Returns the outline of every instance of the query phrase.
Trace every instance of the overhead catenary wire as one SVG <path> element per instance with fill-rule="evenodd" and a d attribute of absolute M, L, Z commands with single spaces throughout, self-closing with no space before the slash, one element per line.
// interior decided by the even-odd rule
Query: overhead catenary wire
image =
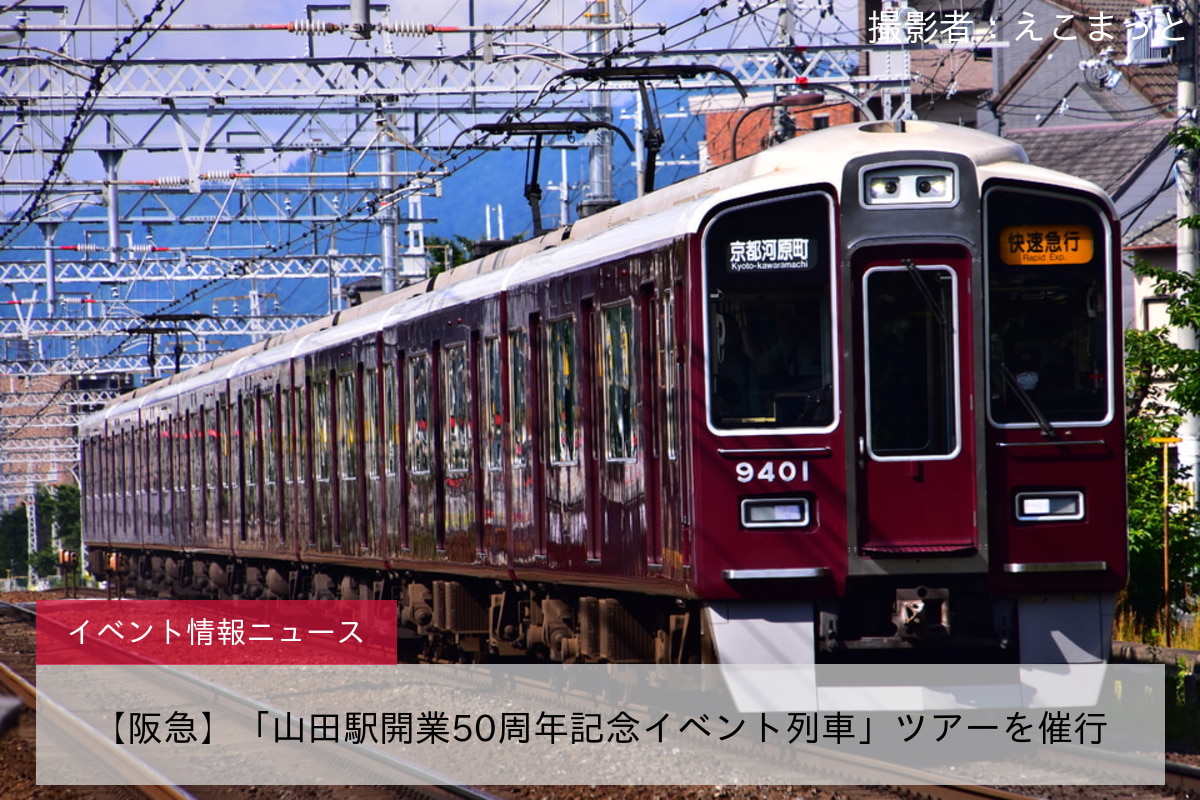
<path fill-rule="evenodd" d="M 607 52 L 595 54 L 595 62 L 617 58 L 639 44 L 655 40 L 657 45 L 652 52 L 665 53 L 684 47 L 705 35 L 734 26 L 739 22 L 772 6 L 773 0 L 756 4 L 742 3 L 726 17 L 720 13 L 729 3 L 723 2 L 712 4 L 671 25 L 618 26 L 629 35 L 622 37 Z M 230 280 L 254 273 L 257 261 L 298 250 L 314 240 L 318 233 L 316 229 L 308 229 L 287 239 L 263 246 L 257 254 L 230 264 L 222 274 L 160 306 L 149 315 L 168 313 L 204 299 Z M 151 14 L 142 20 L 141 27 L 131 29 L 96 72 L 101 74 L 136 37 L 136 30 L 158 31 L 182 29 L 161 23 L 151 29 L 150 18 L 164 7 L 166 0 L 159 0 Z M 473 163 L 484 154 L 468 145 L 446 154 L 439 168 L 451 174 Z M 577 96 L 582 89 L 577 88 L 561 92 L 550 102 L 538 108 L 527 104 L 516 107 L 516 112 L 535 118 L 551 113 Z M 100 77 L 92 80 L 90 95 L 78 108 L 66 141 L 69 145 L 79 133 L 79 121 L 95 101 Z M 334 229 L 359 221 L 362 214 L 371 210 L 366 204 L 343 209 L 327 227 Z M 412 182 L 392 195 L 382 198 L 381 202 L 398 202 L 420 188 L 418 184 L 432 173 L 431 169 L 415 170 Z M 59 160 L 63 162 L 49 173 L 39 192 L 44 191 L 61 171 L 72 148 L 63 147 Z M 128 345 L 130 337 L 126 335 L 111 346 L 110 353 L 120 351 Z M 699 20 L 707 22 L 700 32 L 689 31 L 689 26 Z M 19 226 L 13 226 L 1 241 L 11 240 Z M 564 33 L 571 25 L 544 27 Z M 23 217 L 26 224 L 32 223 L 32 214 L 27 210 Z M 172 15 L 183 2 L 179 2 L 171 10 Z M 546 4 L 542 3 L 532 11 L 540 11 Z"/>

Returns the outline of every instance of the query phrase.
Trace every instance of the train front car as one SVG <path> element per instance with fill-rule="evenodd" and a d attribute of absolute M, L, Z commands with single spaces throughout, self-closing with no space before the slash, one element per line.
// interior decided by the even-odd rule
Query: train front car
<path fill-rule="evenodd" d="M 718 661 L 748 664 L 867 660 L 1088 663 L 1107 659 L 1114 594 L 1124 583 L 1127 567 L 1117 229 L 1111 202 L 1094 185 L 1028 165 L 1017 145 L 967 129 L 912 122 L 904 126 L 871 124 L 808 136 L 789 151 L 799 180 L 782 189 L 778 176 L 760 192 L 726 202 L 709 215 L 700 237 L 693 315 L 703 321 L 703 350 L 694 354 L 693 378 L 705 391 L 695 410 L 695 576 Z"/>

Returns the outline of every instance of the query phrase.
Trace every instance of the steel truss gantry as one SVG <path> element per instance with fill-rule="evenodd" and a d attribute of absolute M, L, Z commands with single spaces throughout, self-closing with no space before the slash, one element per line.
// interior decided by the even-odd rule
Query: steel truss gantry
<path fill-rule="evenodd" d="M 345 55 L 317 56 L 313 37 L 333 33 L 362 38 L 363 29 L 313 19 L 277 25 L 202 26 L 214 35 L 233 28 L 265 37 L 298 34 L 309 37 L 306 56 L 246 56 L 260 47 L 199 58 L 128 55 L 108 59 L 77 51 L 89 31 L 129 32 L 133 25 L 71 25 L 62 6 L 28 6 L 0 16 L 0 40 L 10 57 L 0 59 L 0 207 L 9 215 L 0 225 L 0 284 L 8 289 L 0 307 L 0 340 L 7 374 L 25 377 L 119 372 L 159 375 L 200 362 L 230 347 L 304 323 L 309 317 L 266 313 L 257 304 L 262 283 L 321 280 L 332 296 L 343 281 L 394 273 L 402 283 L 420 275 L 424 267 L 421 196 L 436 190 L 438 180 L 471 159 L 470 153 L 446 149 L 462 131 L 480 123 L 519 119 L 592 119 L 596 93 L 634 91 L 637 83 L 554 81 L 565 70 L 595 64 L 667 67 L 706 64 L 719 69 L 669 81 L 670 88 L 704 92 L 732 91 L 731 78 L 746 89 L 831 89 L 865 102 L 883 98 L 885 117 L 907 115 L 906 103 L 886 107 L 910 85 L 908 74 L 869 74 L 860 64 L 897 64 L 895 59 L 869 59 L 863 46 L 656 49 L 661 23 L 599 25 L 444 28 L 383 20 L 374 30 L 376 47 Z M 206 226 L 210 232 L 239 225 L 284 231 L 277 239 L 233 248 L 160 248 L 152 239 L 157 226 Z M 48 401 L 43 411 L 0 426 L 0 441 L 15 428 L 40 431 L 46 444 L 71 441 L 70 415 Z M 332 238 L 352 224 L 379 231 L 382 253 L 338 253 Z M 213 291 L 192 296 L 194 289 L 232 286 L 252 312 L 206 314 Z M 426 54 L 395 54 L 401 36 L 436 38 Z M 25 483 L 0 475 L 0 503 L 24 493 Z M 70 409 L 89 406 L 79 389 L 67 388 L 59 399 Z M 320 164 L 338 156 L 351 163 L 338 175 L 324 174 Z M 466 35 L 482 45 L 448 56 L 447 40 L 465 45 Z M 308 156 L 310 172 L 295 172 L 287 161 Z M 163 312 L 190 312 L 184 322 L 171 322 Z M 164 38 L 185 28 L 174 25 L 153 34 Z M 775 14 L 777 4 L 759 3 L 764 13 Z M 0 408 L 14 399 L 0 391 Z"/>

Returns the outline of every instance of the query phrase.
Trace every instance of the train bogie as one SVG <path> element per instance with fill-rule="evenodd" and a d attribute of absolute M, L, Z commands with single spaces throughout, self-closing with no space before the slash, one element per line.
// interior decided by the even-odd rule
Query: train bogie
<path fill-rule="evenodd" d="M 941 658 L 1083 660 L 1102 657 L 1112 596 L 1126 577 L 1116 225 L 1109 201 L 1090 184 L 1027 166 L 1018 147 L 973 131 L 912 122 L 907 127 L 849 126 L 801 139 L 635 201 L 120 400 L 83 426 L 87 523 L 97 571 L 116 553 L 144 593 L 210 596 L 392 598 L 404 628 L 431 658 L 534 655 L 563 661 L 809 661 L 908 650 Z"/>

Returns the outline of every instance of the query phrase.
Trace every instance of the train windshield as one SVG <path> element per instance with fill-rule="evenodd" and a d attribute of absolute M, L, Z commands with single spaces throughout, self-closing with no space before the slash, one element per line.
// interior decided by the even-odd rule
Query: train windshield
<path fill-rule="evenodd" d="M 709 423 L 716 429 L 822 428 L 833 424 L 833 350 L 831 317 L 832 209 L 828 195 L 812 194 L 751 204 L 721 213 L 709 226 L 704 241 L 707 302 Z"/>
<path fill-rule="evenodd" d="M 1104 422 L 1109 418 L 1113 358 L 1109 325 L 1110 287 L 1108 277 L 1109 229 L 1099 211 L 1089 203 L 1063 196 L 1007 188 L 990 190 L 985 196 L 990 418 L 997 424 L 1022 426 L 1038 424 Z"/>

